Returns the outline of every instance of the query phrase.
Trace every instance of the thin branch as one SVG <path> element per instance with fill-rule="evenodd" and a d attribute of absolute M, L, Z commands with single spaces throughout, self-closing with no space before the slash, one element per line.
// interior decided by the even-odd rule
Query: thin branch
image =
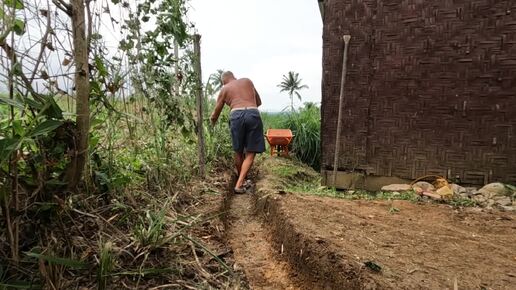
<path fill-rule="evenodd" d="M 34 97 L 36 99 L 43 101 L 44 99 L 42 96 L 33 89 L 30 81 L 27 77 L 23 72 L 19 72 L 19 75 L 23 82 L 26 88 Z M 0 42 L 0 46 L 5 52 L 10 59 L 12 59 L 13 63 L 18 63 L 16 54 L 9 44 L 7 44 L 4 39 L 4 41 Z"/>
<path fill-rule="evenodd" d="M 42 60 L 43 55 L 46 47 L 49 34 L 51 30 L 51 13 L 48 13 L 47 17 L 47 21 L 46 30 L 44 35 L 42 38 L 41 42 L 41 46 L 39 54 L 37 58 L 36 64 L 34 65 L 34 69 L 30 78 L 31 85 L 33 81 L 37 72 L 39 66 Z M 47 1 L 47 5 L 49 12 L 50 10 L 50 5 L 48 1 L 48 0 Z"/>
<path fill-rule="evenodd" d="M 52 0 L 53 3 L 61 10 L 69 16 L 72 16 L 72 9 L 71 5 L 62 0 Z"/>
<path fill-rule="evenodd" d="M 87 49 L 89 55 L 91 52 L 91 43 L 92 29 L 93 31 L 92 24 L 92 15 L 90 6 L 91 0 L 86 0 L 86 15 L 88 20 L 87 35 L 87 40 L 86 38 L 87 44 Z"/>

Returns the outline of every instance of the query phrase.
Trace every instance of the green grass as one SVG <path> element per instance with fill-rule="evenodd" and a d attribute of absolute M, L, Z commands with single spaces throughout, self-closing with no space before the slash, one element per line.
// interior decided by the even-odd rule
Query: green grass
<path fill-rule="evenodd" d="M 288 117 L 289 113 L 281 112 L 276 113 L 262 112 L 261 115 L 264 127 L 264 129 L 265 133 L 268 129 L 275 129 L 280 128 L 284 125 L 285 121 Z"/>
<path fill-rule="evenodd" d="M 288 187 L 287 190 L 293 192 L 318 196 L 330 197 L 349 200 L 398 200 L 419 201 L 420 197 L 414 192 L 410 191 L 399 193 L 388 192 L 380 191 L 374 192 L 362 190 L 355 190 L 341 191 L 331 188 L 320 186 L 320 178 L 316 182 L 307 182 Z"/>
<path fill-rule="evenodd" d="M 10 106 L 9 106 L 4 103 L 0 103 L 0 119 L 8 118 L 10 110 Z M 8 98 L 8 94 L 4 93 L 0 93 L 0 98 Z"/>
<path fill-rule="evenodd" d="M 321 148 L 320 147 L 320 108 L 311 103 L 307 103 L 304 107 L 294 112 L 270 113 L 262 113 L 262 117 L 264 124 L 264 131 L 271 128 L 286 129 L 291 129 L 294 135 L 294 138 L 291 145 L 293 155 L 298 159 L 316 170 L 320 169 Z"/>
<path fill-rule="evenodd" d="M 286 165 L 284 166 L 278 166 L 271 169 L 274 174 L 283 177 L 292 177 L 299 172 L 298 168 L 297 168 L 293 166 Z"/>
<path fill-rule="evenodd" d="M 349 200 L 404 200 L 414 202 L 418 202 L 428 200 L 420 196 L 414 191 L 393 192 L 383 191 L 349 190 L 338 190 L 329 187 L 321 186 L 321 176 L 311 168 L 293 160 L 275 157 L 273 158 L 267 158 L 262 166 L 265 171 L 278 178 L 271 179 L 271 182 L 278 182 L 277 187 L 284 191 L 297 193 L 301 194 L 335 198 Z M 451 200 L 435 201 L 438 203 L 443 203 L 451 205 L 455 207 L 472 207 L 477 205 L 476 201 L 467 198 L 455 197 Z M 390 213 L 397 213 L 398 209 L 392 208 Z"/>

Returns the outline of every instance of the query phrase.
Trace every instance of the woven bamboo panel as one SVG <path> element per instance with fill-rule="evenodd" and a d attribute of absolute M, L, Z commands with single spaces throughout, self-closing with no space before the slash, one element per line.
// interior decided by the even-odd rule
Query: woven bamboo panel
<path fill-rule="evenodd" d="M 432 1 L 416 0 L 327 0 L 325 6 L 323 42 L 323 78 L 322 123 L 323 164 L 326 169 L 332 169 L 337 121 L 343 52 L 344 46 L 342 35 L 348 34 L 352 36 L 349 53 L 348 72 L 346 83 L 342 138 L 340 142 L 339 170 L 359 170 L 377 176 L 394 176 L 411 179 L 428 174 L 437 174 L 452 178 L 459 177 L 463 183 L 480 184 L 492 181 L 516 182 L 516 1 L 478 0 L 436 0 Z"/>

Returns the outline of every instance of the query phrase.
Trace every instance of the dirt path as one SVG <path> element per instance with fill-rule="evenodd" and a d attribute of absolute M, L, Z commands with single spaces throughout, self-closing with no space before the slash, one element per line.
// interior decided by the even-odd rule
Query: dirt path
<path fill-rule="evenodd" d="M 299 277 L 292 275 L 294 273 L 287 262 L 277 259 L 281 254 L 281 249 L 275 248 L 269 237 L 269 231 L 263 227 L 259 217 L 253 214 L 253 199 L 251 195 L 237 195 L 230 198 L 228 220 L 228 238 L 230 245 L 233 249 L 237 268 L 243 268 L 249 283 L 250 289 L 288 289 L 292 290 L 303 289 L 315 289 L 312 287 L 307 287 L 306 283 Z"/>

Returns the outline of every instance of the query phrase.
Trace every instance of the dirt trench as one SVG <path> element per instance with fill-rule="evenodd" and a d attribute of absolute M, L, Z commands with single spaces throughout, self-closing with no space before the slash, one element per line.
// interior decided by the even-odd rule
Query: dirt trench
<path fill-rule="evenodd" d="M 306 234 L 294 227 L 284 215 L 279 206 L 283 196 L 262 190 L 260 184 L 267 183 L 267 178 L 260 177 L 257 184 L 248 194 L 236 195 L 232 193 L 232 186 L 229 186 L 220 211 L 224 212 L 222 219 L 225 225 L 227 242 L 233 253 L 235 271 L 244 273 L 249 289 L 304 289 L 308 290 L 359 289 L 382 289 L 383 283 L 378 283 L 369 277 L 368 273 L 363 273 L 363 267 L 342 259 L 322 241 L 317 238 Z M 234 184 L 234 180 L 228 184 Z"/>
<path fill-rule="evenodd" d="M 449 205 L 400 201 L 343 200 L 292 193 L 280 190 L 273 176 L 266 176 L 257 180 L 255 192 L 247 195 L 227 195 L 224 206 L 227 242 L 233 250 L 236 268 L 244 272 L 251 289 L 432 289 L 515 289 L 516 281 L 516 226 L 514 213 L 484 210 L 480 208 L 456 208 Z"/>
<path fill-rule="evenodd" d="M 259 215 L 255 210 L 255 198 L 252 194 L 240 195 L 235 195 L 229 194 L 225 205 L 227 214 L 225 218 L 225 222 L 227 227 L 227 238 L 230 246 L 233 250 L 235 261 L 235 270 L 241 270 L 245 273 L 250 289 L 287 289 L 291 290 L 306 289 L 319 289 L 319 287 L 312 282 L 297 274 L 284 257 L 281 246 L 276 245 L 271 238 L 271 233 L 270 229 L 266 227 Z"/>

